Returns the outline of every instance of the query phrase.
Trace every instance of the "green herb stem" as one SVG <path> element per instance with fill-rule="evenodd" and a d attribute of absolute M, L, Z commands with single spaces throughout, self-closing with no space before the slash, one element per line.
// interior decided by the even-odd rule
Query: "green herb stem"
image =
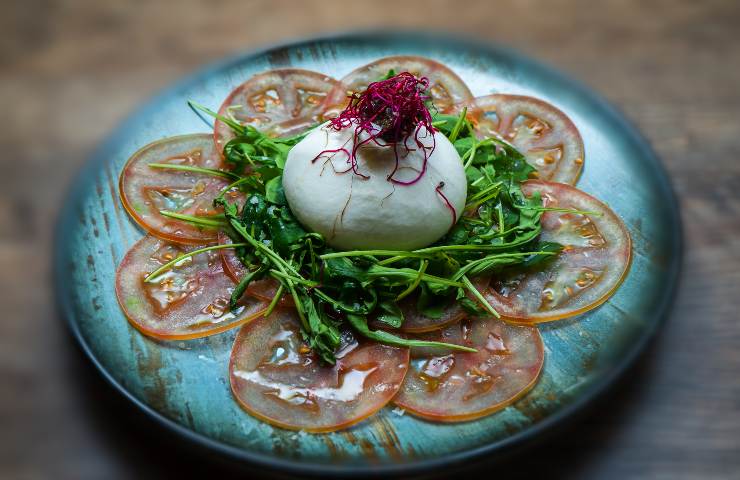
<path fill-rule="evenodd" d="M 366 318 L 360 315 L 348 314 L 347 318 L 349 322 L 359 333 L 368 338 L 389 345 L 403 347 L 435 347 L 458 351 L 476 353 L 476 349 L 471 348 L 459 345 L 440 342 L 409 339 L 402 338 L 383 330 L 372 330 L 368 327 Z"/>
<path fill-rule="evenodd" d="M 247 289 L 249 284 L 258 276 L 264 273 L 265 269 L 261 266 L 259 269 L 252 271 L 248 272 L 239 282 L 232 292 L 230 297 L 229 306 L 231 310 L 235 310 L 237 308 L 239 300 Z"/>
<path fill-rule="evenodd" d="M 246 127 L 231 119 L 223 116 L 211 110 L 206 107 L 201 105 L 194 101 L 188 100 L 188 105 L 195 110 L 199 110 L 221 121 L 230 127 L 236 133 L 242 135 L 246 132 Z"/>
<path fill-rule="evenodd" d="M 476 298 L 485 309 L 490 313 L 497 318 L 500 318 L 500 314 L 493 308 L 487 300 L 474 285 L 469 279 L 466 274 L 460 278 L 466 287 Z"/>
<path fill-rule="evenodd" d="M 371 277 L 400 277 L 414 279 L 418 276 L 421 277 L 421 280 L 429 283 L 435 283 L 448 286 L 457 287 L 464 287 L 461 283 L 444 278 L 422 273 L 421 274 L 415 270 L 406 268 L 395 268 L 379 266 L 374 266 L 366 273 Z"/>
<path fill-rule="evenodd" d="M 426 248 L 415 251 L 415 253 L 437 253 L 444 252 L 467 251 L 493 251 L 512 247 L 512 244 L 498 245 L 482 244 L 484 245 L 465 244 L 463 245 L 446 245 Z"/>
<path fill-rule="evenodd" d="M 535 255 L 540 255 L 551 256 L 559 254 L 557 252 L 537 251 L 535 252 L 502 253 L 493 255 L 489 255 L 480 259 L 474 260 L 469 262 L 459 269 L 451 278 L 455 280 L 461 279 L 464 276 L 473 268 L 481 264 L 494 261 L 499 259 L 523 257 L 529 257 Z"/>
<path fill-rule="evenodd" d="M 199 173 L 207 175 L 221 177 L 229 180 L 240 179 L 240 176 L 232 172 L 222 170 L 200 167 L 196 167 L 188 165 L 153 163 L 147 164 L 151 168 L 172 170 L 185 171 L 195 173 Z"/>
<path fill-rule="evenodd" d="M 501 202 L 499 202 L 496 207 L 497 214 L 498 220 L 498 225 L 499 233 L 501 233 L 505 231 L 505 223 L 503 211 L 503 206 Z"/>
<path fill-rule="evenodd" d="M 222 227 L 226 225 L 225 217 L 221 214 L 210 216 L 194 216 L 166 210 L 160 210 L 160 214 L 166 217 L 181 220 L 196 225 L 206 227 L 214 227 L 212 228 Z"/>
<path fill-rule="evenodd" d="M 259 242 L 251 236 L 240 222 L 235 218 L 230 218 L 230 225 L 252 246 L 257 250 L 261 251 L 267 256 L 280 272 L 287 275 L 289 271 L 299 278 L 303 278 L 292 266 L 271 249 L 261 242 Z M 285 283 L 294 300 L 295 306 L 304 331 L 311 331 L 310 325 L 306 317 L 306 313 L 300 298 L 291 279 L 283 278 L 280 283 Z"/>
<path fill-rule="evenodd" d="M 498 191 L 503 184 L 503 182 L 495 182 L 470 197 L 468 200 L 476 200 L 486 196 L 490 193 L 494 191 Z"/>
<path fill-rule="evenodd" d="M 461 113 L 448 138 L 452 144 L 455 142 L 466 119 L 467 109 L 466 105 Z"/>
<path fill-rule="evenodd" d="M 278 288 L 275 293 L 263 315 L 265 318 L 272 314 L 282 296 L 284 291 L 284 287 L 282 283 L 279 283 Z"/>
<path fill-rule="evenodd" d="M 230 221 L 231 226 L 253 247 L 257 250 L 259 250 L 272 260 L 282 273 L 287 273 L 286 270 L 292 272 L 296 277 L 303 278 L 298 271 L 275 252 L 263 243 L 258 241 L 252 237 L 243 225 L 237 219 L 233 218 Z"/>
<path fill-rule="evenodd" d="M 296 284 L 302 285 L 308 287 L 314 287 L 320 284 L 314 281 L 307 280 L 303 278 L 288 274 L 282 272 L 278 270 L 272 269 L 270 272 L 272 275 L 277 277 L 280 279 L 289 280 Z"/>
<path fill-rule="evenodd" d="M 417 253 L 412 251 L 390 250 L 358 250 L 354 251 L 348 251 L 327 253 L 319 256 L 320 259 L 325 260 L 334 258 L 351 257 L 374 256 L 384 257 L 399 256 L 407 258 L 418 258 L 421 256 L 416 254 Z"/>
<path fill-rule="evenodd" d="M 247 243 L 231 243 L 233 244 L 216 245 L 202 248 L 191 251 L 179 256 L 163 265 L 145 277 L 144 282 L 151 282 L 157 279 L 162 274 L 174 267 L 180 262 L 196 255 L 210 251 L 228 248 L 235 248 L 247 246 Z"/>
<path fill-rule="evenodd" d="M 427 268 L 429 264 L 428 260 L 423 260 L 419 269 L 418 274 L 414 281 L 402 292 L 396 297 L 396 302 L 401 300 L 410 294 L 418 287 L 421 282 Z"/>
<path fill-rule="evenodd" d="M 526 205 L 518 207 L 521 209 L 525 209 L 534 211 L 547 212 L 555 212 L 570 213 L 580 215 L 589 215 L 601 217 L 604 214 L 601 212 L 585 211 L 574 209 L 565 208 L 549 207 L 544 207 L 528 206 Z"/>
<path fill-rule="evenodd" d="M 396 262 L 410 257 L 408 256 L 403 255 L 401 256 L 396 256 L 388 258 L 385 259 L 378 262 L 378 265 L 385 266 L 389 265 Z M 421 254 L 414 258 L 428 258 L 426 257 L 428 256 Z"/>

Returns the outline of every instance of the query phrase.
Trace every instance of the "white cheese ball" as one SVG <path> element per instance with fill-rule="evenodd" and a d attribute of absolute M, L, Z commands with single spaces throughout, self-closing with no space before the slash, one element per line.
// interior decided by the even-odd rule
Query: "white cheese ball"
<path fill-rule="evenodd" d="M 426 171 L 418 181 L 410 185 L 393 184 L 388 178 L 395 166 L 393 147 L 376 145 L 371 142 L 361 147 L 356 154 L 356 171 L 369 178 L 364 178 L 352 172 L 346 152 L 327 153 L 316 159 L 325 150 L 344 148 L 351 152 L 353 145 L 354 126 L 337 131 L 325 124 L 312 132 L 289 152 L 283 175 L 283 187 L 292 212 L 307 229 L 324 235 L 328 243 L 338 249 L 351 250 L 368 249 L 411 250 L 427 246 L 442 237 L 453 226 L 453 218 L 459 218 L 464 208 L 467 191 L 467 181 L 460 157 L 449 140 L 439 132 L 432 134 L 422 127 L 417 134 L 423 145 L 430 146 L 436 141 L 435 147 L 428 159 Z M 406 182 L 417 177 L 423 165 L 424 153 L 418 148 L 407 153 L 406 148 L 399 144 L 399 168 L 392 178 Z M 455 210 L 455 216 L 436 189 L 442 183 L 441 191 Z M 413 137 L 408 139 L 407 144 L 412 150 L 415 145 Z"/>

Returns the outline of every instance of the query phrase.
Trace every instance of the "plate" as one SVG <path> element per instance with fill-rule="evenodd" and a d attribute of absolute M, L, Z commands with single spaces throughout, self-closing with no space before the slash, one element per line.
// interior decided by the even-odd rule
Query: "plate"
<path fill-rule="evenodd" d="M 239 56 L 203 70 L 161 93 L 123 123 L 97 151 L 76 180 L 62 209 L 55 246 L 55 275 L 57 298 L 73 332 L 92 362 L 120 392 L 162 424 L 211 449 L 248 461 L 288 471 L 328 474 L 414 472 L 447 466 L 485 455 L 489 458 L 536 436 L 575 413 L 617 379 L 647 343 L 661 324 L 673 295 L 681 260 L 681 227 L 676 203 L 665 173 L 648 144 L 611 106 L 586 88 L 555 71 L 504 48 L 425 34 L 374 33 L 347 34 L 306 40 Z M 438 424 L 426 422 L 387 407 L 378 414 L 347 431 L 318 435 L 282 430 L 248 416 L 233 399 L 228 384 L 228 357 L 235 332 L 195 341 L 160 342 L 142 336 L 126 322 L 114 295 L 114 271 L 125 253 L 143 234 L 128 217 L 118 199 L 118 176 L 127 158 L 141 146 L 169 135 L 210 131 L 208 126 L 188 108 L 187 99 L 217 108 L 230 90 L 251 75 L 271 68 L 291 66 L 319 71 L 340 78 L 357 66 L 393 54 L 423 55 L 442 62 L 460 74 L 476 96 L 497 92 L 532 95 L 552 103 L 568 114 L 580 131 L 586 147 L 585 169 L 577 187 L 605 201 L 625 222 L 633 238 L 633 261 L 630 273 L 617 293 L 601 307 L 577 318 L 541 326 L 547 356 L 543 373 L 536 387 L 521 400 L 494 415 L 464 424 Z"/>

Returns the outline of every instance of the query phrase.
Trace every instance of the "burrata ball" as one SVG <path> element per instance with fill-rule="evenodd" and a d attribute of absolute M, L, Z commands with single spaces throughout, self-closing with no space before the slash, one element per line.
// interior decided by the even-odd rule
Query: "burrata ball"
<path fill-rule="evenodd" d="M 326 151 L 344 148 L 351 153 L 353 146 L 354 128 L 335 129 L 325 124 L 310 133 L 290 150 L 284 170 L 282 182 L 286 198 L 293 213 L 307 229 L 322 234 L 330 246 L 344 250 L 386 249 L 391 250 L 411 250 L 428 246 L 443 236 L 462 213 L 466 201 L 467 187 L 466 175 L 460 157 L 451 143 L 443 134 L 420 127 L 415 136 L 426 147 L 428 156 L 426 170 L 416 182 L 409 185 L 396 184 L 388 179 L 397 164 L 393 145 L 377 145 L 372 141 L 358 148 L 354 172 L 347 153 L 341 151 L 330 153 Z M 409 181 L 418 177 L 424 163 L 424 150 L 415 146 L 415 137 L 404 142 L 397 145 L 399 161 L 393 180 Z M 359 137 L 359 142 L 367 138 L 366 134 Z"/>

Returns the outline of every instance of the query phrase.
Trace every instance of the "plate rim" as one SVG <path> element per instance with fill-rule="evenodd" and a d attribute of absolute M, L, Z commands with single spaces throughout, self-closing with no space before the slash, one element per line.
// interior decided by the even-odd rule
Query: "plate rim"
<path fill-rule="evenodd" d="M 395 474 L 418 475 L 439 468 L 449 469 L 466 461 L 479 460 L 484 454 L 509 452 L 555 429 L 595 402 L 632 366 L 667 320 L 679 284 L 684 252 L 683 226 L 678 201 L 667 171 L 649 142 L 621 111 L 583 83 L 547 64 L 502 44 L 459 35 L 418 30 L 401 32 L 377 29 L 359 29 L 299 37 L 241 51 L 205 65 L 165 86 L 145 100 L 114 127 L 112 131 L 92 152 L 67 187 L 53 233 L 52 275 L 56 306 L 81 349 L 103 377 L 121 394 L 164 428 L 169 429 L 188 441 L 235 460 L 292 474 L 341 476 L 350 474 L 368 476 Z M 129 392 L 97 358 L 81 331 L 69 296 L 62 294 L 63 277 L 67 273 L 61 239 L 66 238 L 82 190 L 80 186 L 85 185 L 107 158 L 105 153 L 119 143 L 128 127 L 155 110 L 157 106 L 183 89 L 217 72 L 247 62 L 274 51 L 294 49 L 303 45 L 320 42 L 328 43 L 337 41 L 387 43 L 393 44 L 402 41 L 419 41 L 426 39 L 449 42 L 451 46 L 503 57 L 545 73 L 568 85 L 580 96 L 585 97 L 617 125 L 624 136 L 630 137 L 637 149 L 643 152 L 664 196 L 669 200 L 670 232 L 674 251 L 666 268 L 666 276 L 669 280 L 657 309 L 657 317 L 632 345 L 628 354 L 570 403 L 542 420 L 514 434 L 494 442 L 432 458 L 410 461 L 406 463 L 350 464 L 320 463 L 308 460 L 299 460 L 251 451 L 221 442 L 190 429 L 166 417 Z"/>

